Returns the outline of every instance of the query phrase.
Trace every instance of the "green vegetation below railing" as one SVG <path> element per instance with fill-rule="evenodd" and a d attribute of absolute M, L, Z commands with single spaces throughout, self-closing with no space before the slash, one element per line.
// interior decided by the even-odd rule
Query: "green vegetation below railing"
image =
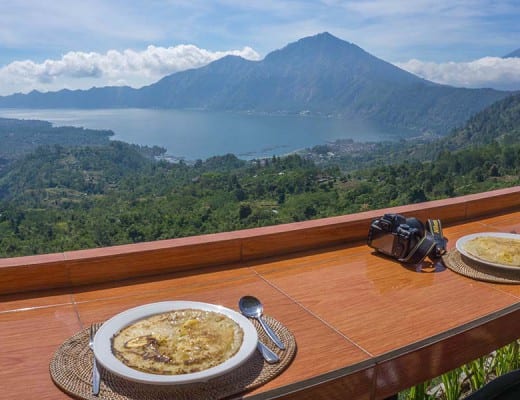
<path fill-rule="evenodd" d="M 520 343 L 518 340 L 487 355 L 446 373 L 439 377 L 423 383 L 403 392 L 399 393 L 398 400 L 455 400 L 462 399 L 480 388 L 497 377 L 520 368 Z"/>
<path fill-rule="evenodd" d="M 86 138 L 74 143 L 75 129 L 54 130 L 49 124 L 31 121 L 26 124 L 10 120 L 0 123 L 0 131 L 15 146 L 16 129 L 20 129 L 24 152 L 18 153 L 14 150 L 0 152 L 0 257 L 7 257 L 57 252 L 190 236 L 301 221 L 446 198 L 520 185 L 520 94 L 507 98 L 470 119 L 465 127 L 442 139 L 415 143 L 386 143 L 349 146 L 346 154 L 329 158 L 326 149 L 319 149 L 310 156 L 294 155 L 249 161 L 240 160 L 232 154 L 198 161 L 191 165 L 160 160 L 165 149 L 142 147 L 115 141 L 102 143 L 108 136 L 85 131 Z M 32 147 L 36 139 L 54 135 L 65 139 L 63 144 Z M 316 154 L 327 156 L 315 161 Z"/>
<path fill-rule="evenodd" d="M 90 148 L 41 148 L 15 163 L 0 179 L 0 256 L 6 257 L 65 251 L 196 235 L 301 221 L 481 192 L 520 184 L 520 144 L 507 147 L 495 144 L 456 153 L 442 153 L 434 163 L 414 161 L 344 173 L 337 167 L 324 169 L 298 156 L 278 157 L 253 163 L 241 161 L 232 156 L 214 158 L 191 166 L 152 161 L 141 156 L 133 147 L 113 141 L 110 146 Z"/>

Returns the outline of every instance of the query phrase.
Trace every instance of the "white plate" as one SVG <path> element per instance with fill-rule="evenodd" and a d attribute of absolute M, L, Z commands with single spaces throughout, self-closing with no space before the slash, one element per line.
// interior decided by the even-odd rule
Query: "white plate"
<path fill-rule="evenodd" d="M 254 326 L 247 318 L 232 310 L 222 306 L 199 302 L 187 301 L 167 301 L 144 305 L 124 311 L 105 322 L 98 330 L 94 340 L 94 353 L 97 360 L 103 367 L 115 374 L 124 378 L 142 383 L 167 385 L 172 384 L 181 384 L 205 381 L 228 372 L 236 368 L 246 361 L 255 351 L 258 339 L 258 335 Z M 111 338 L 122 329 L 136 321 L 155 314 L 187 308 L 222 313 L 237 322 L 243 330 L 243 342 L 239 350 L 234 356 L 220 364 L 200 372 L 178 375 L 164 375 L 145 373 L 126 366 L 115 357 L 111 350 Z"/>
<path fill-rule="evenodd" d="M 467 242 L 475 238 L 480 237 L 494 237 L 520 240 L 520 235 L 518 234 L 505 233 L 495 232 L 482 232 L 465 236 L 457 240 L 456 244 L 456 248 L 460 253 L 469 258 L 475 261 L 488 265 L 492 266 L 511 270 L 520 271 L 520 268 L 515 266 L 491 262 L 480 258 L 466 251 L 464 247 Z"/>

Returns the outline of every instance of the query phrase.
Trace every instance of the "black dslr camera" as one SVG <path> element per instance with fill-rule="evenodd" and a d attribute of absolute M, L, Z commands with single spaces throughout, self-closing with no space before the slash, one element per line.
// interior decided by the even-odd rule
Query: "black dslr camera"
<path fill-rule="evenodd" d="M 415 218 L 407 218 L 398 214 L 385 214 L 385 215 L 372 221 L 369 230 L 367 244 L 381 253 L 396 259 L 402 262 L 416 264 L 422 261 L 427 256 L 433 259 L 439 258 L 445 252 L 446 242 L 446 238 L 443 237 L 441 224 L 439 220 L 429 220 L 426 227 L 422 222 Z"/>

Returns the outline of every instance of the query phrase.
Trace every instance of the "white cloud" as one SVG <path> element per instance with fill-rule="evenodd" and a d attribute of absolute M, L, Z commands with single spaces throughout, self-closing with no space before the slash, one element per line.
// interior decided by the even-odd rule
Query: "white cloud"
<path fill-rule="evenodd" d="M 488 87 L 497 89 L 510 90 L 520 90 L 520 58 L 509 58 L 486 57 L 468 62 L 450 62 L 442 63 L 426 62 L 415 59 L 402 63 L 394 63 L 399 67 L 426 79 L 435 82 L 459 87 L 478 88 Z"/>
<path fill-rule="evenodd" d="M 93 86 L 126 85 L 137 87 L 152 83 L 169 74 L 187 69 L 200 67 L 227 55 L 235 55 L 252 60 L 257 60 L 261 57 L 251 47 L 245 47 L 241 50 L 219 51 L 213 52 L 190 45 L 181 45 L 166 48 L 151 45 L 142 51 L 137 51 L 128 49 L 121 52 L 116 50 L 110 50 L 103 54 L 92 52 L 67 52 L 61 59 L 49 60 L 39 63 L 29 60 L 12 62 L 0 69 L 0 94 L 4 95 L 16 92 L 27 92 L 34 89 L 42 91 L 52 91 L 61 89 L 65 87 L 71 89 L 85 89 Z"/>
<path fill-rule="evenodd" d="M 200 67 L 229 54 L 237 55 L 250 60 L 260 60 L 259 54 L 248 46 L 240 50 L 220 51 L 210 51 L 191 45 L 180 45 L 172 47 L 163 47 L 150 45 L 145 50 L 139 51 L 129 49 L 122 51 L 110 50 L 103 54 L 95 52 L 68 52 L 59 59 L 49 59 L 39 63 L 29 60 L 12 62 L 0 69 L 0 95 L 6 95 L 18 92 L 26 93 L 34 89 L 42 91 L 53 91 L 65 88 L 72 89 L 87 89 L 94 86 L 123 85 L 138 87 L 152 83 L 169 74 L 187 69 Z M 450 62 L 438 63 L 421 61 L 417 59 L 395 63 L 399 67 L 424 78 L 438 83 L 461 87 L 488 87 L 507 90 L 520 90 L 520 58 L 485 57 L 469 62 Z"/>

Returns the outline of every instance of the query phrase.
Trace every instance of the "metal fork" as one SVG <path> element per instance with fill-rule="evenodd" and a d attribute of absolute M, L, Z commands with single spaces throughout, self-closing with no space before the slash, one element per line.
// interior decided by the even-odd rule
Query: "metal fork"
<path fill-rule="evenodd" d="M 92 394 L 98 396 L 100 389 L 100 372 L 97 365 L 96 359 L 93 353 L 92 371 Z M 89 346 L 92 351 L 94 353 L 94 338 L 96 333 L 99 328 L 100 324 L 95 323 L 90 326 Z"/>

